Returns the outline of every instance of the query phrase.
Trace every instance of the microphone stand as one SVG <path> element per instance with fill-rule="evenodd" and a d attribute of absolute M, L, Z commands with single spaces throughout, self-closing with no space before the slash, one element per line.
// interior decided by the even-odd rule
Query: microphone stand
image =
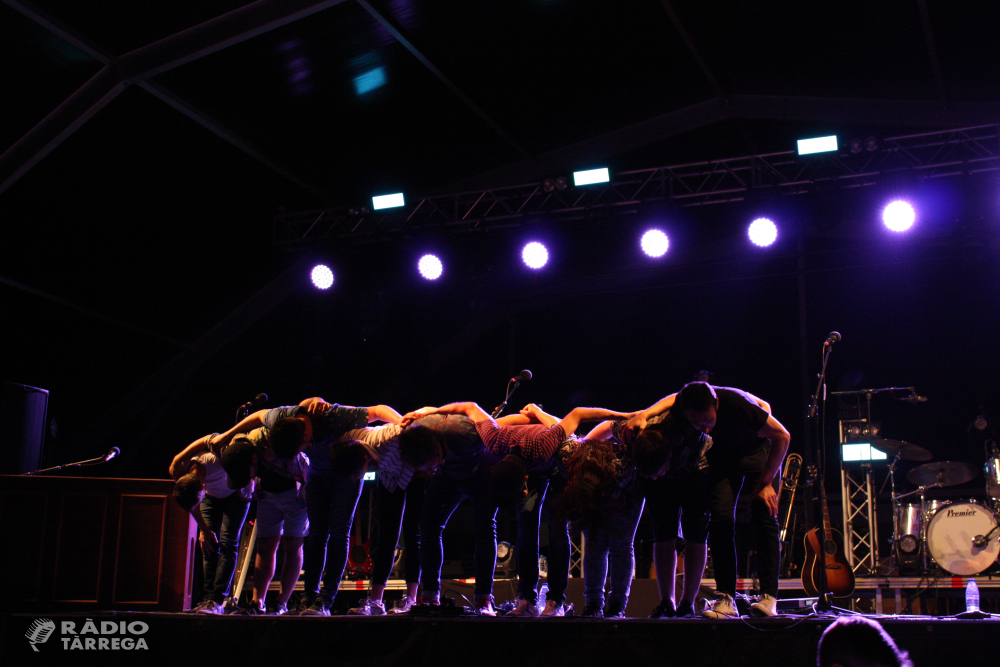
<path fill-rule="evenodd" d="M 65 468 L 90 466 L 103 464 L 109 461 L 106 454 L 93 459 L 70 463 L 45 469 L 36 470 L 22 474 L 26 475 L 33 475 L 61 470 Z"/>
<path fill-rule="evenodd" d="M 500 405 L 495 408 L 491 414 L 492 419 L 496 419 L 506 408 L 509 400 L 519 386 L 521 382 L 518 378 L 512 378 L 508 385 L 508 386 L 505 398 Z"/>
<path fill-rule="evenodd" d="M 821 371 L 818 377 L 818 384 L 807 414 L 808 418 L 814 422 L 816 434 L 814 455 L 817 471 L 817 477 L 820 481 L 825 479 L 825 465 L 823 444 L 824 440 L 824 435 L 820 420 L 816 420 L 821 394 L 823 403 L 823 412 L 825 416 L 826 408 L 825 379 L 829 357 L 832 351 L 832 344 L 828 341 L 824 342 Z M 821 592 L 814 608 L 818 613 L 827 613 L 831 612 L 853 614 L 851 610 L 836 607 L 831 603 L 832 595 L 829 589 L 825 558 L 825 552 L 827 537 L 825 531 L 825 522 L 821 519 L 817 525 L 817 535 L 821 548 L 824 552 L 820 556 L 821 563 L 819 580 L 816 586 Z M 819 487 L 822 494 L 822 483 Z"/>

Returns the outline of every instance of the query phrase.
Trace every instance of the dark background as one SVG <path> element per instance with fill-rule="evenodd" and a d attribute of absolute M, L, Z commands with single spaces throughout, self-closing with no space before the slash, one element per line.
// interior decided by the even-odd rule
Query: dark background
<path fill-rule="evenodd" d="M 44 466 L 94 457 L 117 445 L 123 456 L 93 474 L 164 478 L 171 455 L 197 437 L 229 427 L 236 407 L 263 390 L 274 407 L 315 395 L 349 405 L 389 404 L 401 412 L 455 400 L 476 400 L 489 410 L 501 400 L 508 377 L 526 367 L 535 377 L 519 389 L 510 408 L 532 401 L 559 415 L 580 404 L 635 411 L 676 390 L 701 370 L 764 398 L 792 434 L 792 451 L 804 451 L 805 413 L 828 332 L 842 333 L 829 367 L 830 390 L 913 385 L 930 400 L 913 406 L 879 394 L 871 406 L 887 437 L 915 442 L 940 459 L 982 464 L 987 432 L 969 430 L 977 414 L 992 420 L 998 408 L 998 178 L 993 170 L 922 182 L 918 176 L 849 191 L 561 222 L 538 217 L 509 230 L 459 237 L 440 230 L 413 230 L 390 242 L 359 244 L 341 238 L 293 252 L 272 245 L 274 213 L 365 202 L 370 195 L 396 190 L 419 193 L 516 184 L 543 177 L 546 156 L 582 141 L 587 164 L 625 169 L 786 150 L 804 135 L 879 136 L 942 129 L 959 106 L 998 120 L 996 11 L 973 2 L 930 9 L 932 54 L 917 2 L 853 3 L 734 8 L 724 15 L 700 3 L 670 2 L 685 33 L 658 2 L 387 2 L 380 6 L 432 63 L 510 137 L 500 136 L 359 4 L 346 2 L 155 76 L 153 80 L 316 187 L 294 183 L 133 84 L 0 195 L 0 379 L 51 391 Z M 0 115 L 0 148 L 13 144 L 103 66 L 9 4 L 1 6 L 4 101 Z M 111 55 L 122 54 L 241 6 L 239 2 L 208 2 L 189 9 L 163 3 L 103 3 L 98 7 L 48 0 L 34 10 Z M 851 104 L 853 116 L 729 118 L 608 148 L 592 138 L 731 93 L 836 98 Z M 141 385 L 291 266 L 302 283 L 289 297 L 155 395 Z M 907 196 L 919 211 L 915 230 L 896 236 L 880 225 L 880 210 L 891 196 Z M 746 242 L 745 225 L 764 209 L 779 225 L 779 243 L 760 251 Z M 941 113 L 933 122 L 884 111 L 873 99 L 936 101 Z M 660 261 L 639 252 L 638 235 L 654 223 L 670 234 L 671 251 Z M 546 241 L 553 259 L 544 270 L 530 273 L 519 260 L 520 246 L 533 238 Z M 367 96 L 355 94 L 350 79 L 373 64 L 384 66 L 388 84 Z M 445 261 L 445 276 L 433 284 L 416 278 L 415 259 L 431 248 Z M 307 267 L 321 258 L 333 267 L 337 283 L 326 293 L 311 288 Z M 840 406 L 832 400 L 826 423 L 831 443 Z M 981 496 L 982 476 L 955 492 Z M 567 160 L 556 174 L 581 165 Z"/>

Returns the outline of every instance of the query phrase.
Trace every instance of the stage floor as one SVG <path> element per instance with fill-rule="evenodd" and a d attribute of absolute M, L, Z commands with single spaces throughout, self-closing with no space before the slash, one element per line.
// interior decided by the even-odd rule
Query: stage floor
<path fill-rule="evenodd" d="M 812 667 L 818 638 L 833 617 L 789 616 L 767 619 L 600 620 L 579 618 L 545 619 L 394 617 L 257 617 L 127 612 L 99 613 L 4 614 L 0 636 L 0 657 L 5 665 L 92 664 L 111 665 L 213 663 L 272 666 L 287 661 L 305 665 L 317 660 L 338 665 L 514 665 L 704 665 L 751 666 L 772 665 Z M 972 620 L 876 616 L 901 647 L 911 652 L 916 667 L 947 664 L 995 664 L 1000 619 Z M 55 626 L 51 632 L 37 629 Z"/>

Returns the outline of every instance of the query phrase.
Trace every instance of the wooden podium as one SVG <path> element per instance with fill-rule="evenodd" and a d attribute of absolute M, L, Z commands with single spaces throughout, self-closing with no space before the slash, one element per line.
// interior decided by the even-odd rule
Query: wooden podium
<path fill-rule="evenodd" d="M 192 567 L 197 540 L 197 529 L 193 519 L 172 500 L 173 480 L 166 480 L 4 475 L 0 477 L 0 530 L 5 546 L 0 551 L 0 569 L 5 583 L 0 589 L 0 610 L 24 612 L 109 610 L 181 611 L 190 607 Z"/>

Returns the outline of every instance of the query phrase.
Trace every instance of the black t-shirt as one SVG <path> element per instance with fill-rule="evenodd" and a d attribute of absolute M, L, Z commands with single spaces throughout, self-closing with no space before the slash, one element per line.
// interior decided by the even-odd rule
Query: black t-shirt
<path fill-rule="evenodd" d="M 706 453 L 710 465 L 729 465 L 733 464 L 769 441 L 758 435 L 770 416 L 747 392 L 734 388 L 714 387 L 718 400 L 716 424 L 710 433 L 714 446 Z"/>

